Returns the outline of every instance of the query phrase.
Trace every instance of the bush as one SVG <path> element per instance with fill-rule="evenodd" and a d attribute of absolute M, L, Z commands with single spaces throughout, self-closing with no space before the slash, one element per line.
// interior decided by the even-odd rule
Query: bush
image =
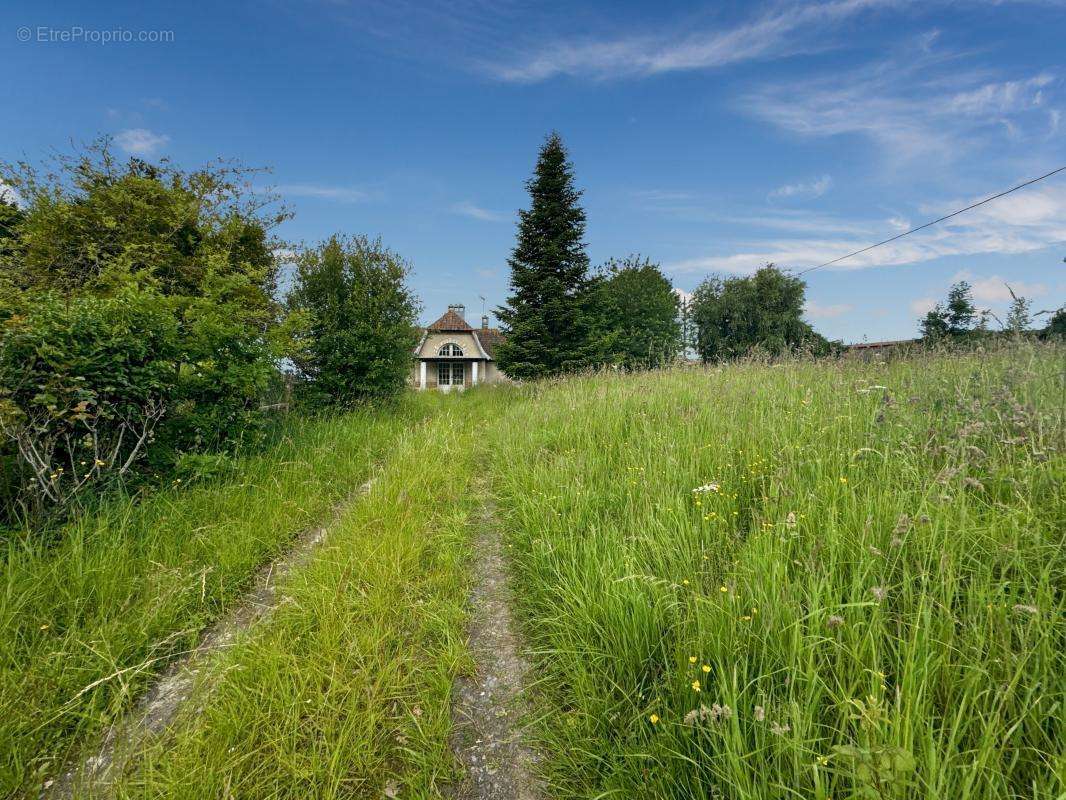
<path fill-rule="evenodd" d="M 304 396 L 316 404 L 349 406 L 362 401 L 394 395 L 403 389 L 411 368 L 413 347 L 417 344 L 415 322 L 418 305 L 405 282 L 410 266 L 379 242 L 365 238 L 334 236 L 322 245 L 304 252 L 298 260 L 294 287 L 288 299 L 296 338 L 291 357 L 303 382 Z"/>
<path fill-rule="evenodd" d="M 139 461 L 154 438 L 156 427 L 174 397 L 177 378 L 174 367 L 180 351 L 178 325 L 168 300 L 155 292 L 127 288 L 112 298 L 62 297 L 52 293 L 23 298 L 20 306 L 6 309 L 0 328 L 0 427 L 29 471 L 26 500 L 32 505 L 64 506 L 83 490 L 123 476 Z"/>
<path fill-rule="evenodd" d="M 266 211 L 273 198 L 254 192 L 246 169 L 218 164 L 187 172 L 165 163 L 151 164 L 136 158 L 119 164 L 105 140 L 39 171 L 28 164 L 0 164 L 0 185 L 11 186 L 22 207 L 0 206 L 0 321 L 5 320 L 1 379 L 4 431 L 37 488 L 37 501 L 61 505 L 105 477 L 127 472 L 145 456 L 155 471 L 170 470 L 184 453 L 234 448 L 235 443 L 259 438 L 266 424 L 258 406 L 277 369 L 276 242 L 268 234 L 288 213 Z"/>

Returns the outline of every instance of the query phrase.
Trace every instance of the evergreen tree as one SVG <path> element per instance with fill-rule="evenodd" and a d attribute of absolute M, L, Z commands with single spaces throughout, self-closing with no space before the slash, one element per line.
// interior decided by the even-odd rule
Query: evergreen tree
<path fill-rule="evenodd" d="M 1041 331 L 1041 338 L 1056 340 L 1061 339 L 1066 339 L 1066 306 L 1055 311 L 1051 316 L 1047 326 Z"/>
<path fill-rule="evenodd" d="M 541 148 L 533 177 L 526 183 L 531 199 L 530 209 L 520 211 L 517 243 L 509 260 L 511 293 L 506 305 L 495 310 L 507 337 L 497 348 L 497 361 L 501 369 L 513 378 L 523 380 L 540 378 L 578 370 L 594 365 L 600 360 L 595 332 L 594 285 L 588 274 L 589 262 L 583 239 L 587 217 L 578 202 L 582 193 L 575 188 L 573 170 L 560 136 L 553 132 Z"/>
<path fill-rule="evenodd" d="M 938 303 L 933 309 L 929 310 L 925 316 L 920 322 L 920 327 L 921 337 L 926 340 L 934 340 L 942 338 L 949 334 L 948 315 L 942 305 Z"/>
<path fill-rule="evenodd" d="M 979 324 L 976 330 L 987 330 L 987 319 L 982 315 L 981 320 L 972 299 L 972 289 L 966 281 L 960 281 L 951 287 L 945 304 L 938 304 L 919 321 L 921 336 L 924 340 L 931 341 L 947 337 L 960 338 L 975 332 L 975 321 Z"/>

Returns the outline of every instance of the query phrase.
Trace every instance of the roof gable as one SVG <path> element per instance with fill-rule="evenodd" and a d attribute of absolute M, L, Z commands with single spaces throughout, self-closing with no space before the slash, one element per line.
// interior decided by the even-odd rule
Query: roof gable
<path fill-rule="evenodd" d="M 427 326 L 429 331 L 472 331 L 473 329 L 460 315 L 450 308 L 444 315 L 434 322 Z"/>

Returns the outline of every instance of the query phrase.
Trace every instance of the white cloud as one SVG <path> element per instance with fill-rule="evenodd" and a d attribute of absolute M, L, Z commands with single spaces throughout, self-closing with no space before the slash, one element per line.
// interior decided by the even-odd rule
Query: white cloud
<path fill-rule="evenodd" d="M 476 270 L 477 275 L 482 278 L 487 279 L 491 279 L 497 277 L 497 271 L 493 269 L 489 268 L 484 268 Z"/>
<path fill-rule="evenodd" d="M 863 136 L 873 141 L 893 160 L 906 160 L 924 156 L 950 160 L 1006 137 L 1013 139 L 1047 138 L 1049 92 L 1058 86 L 1057 78 L 1047 71 L 1015 80 L 1000 80 L 983 70 L 964 69 L 959 53 L 931 50 L 931 40 L 925 39 L 904 52 L 859 68 L 810 79 L 773 82 L 741 99 L 740 110 L 801 136 L 826 137 L 844 135 Z"/>
<path fill-rule="evenodd" d="M 482 221 L 501 222 L 506 221 L 511 218 L 508 215 L 488 210 L 477 205 L 469 201 L 464 201 L 454 204 L 451 208 L 452 212 L 458 214 Z"/>
<path fill-rule="evenodd" d="M 1048 294 L 1048 287 L 1041 283 L 1029 283 L 1021 281 L 1008 280 L 996 275 L 984 277 L 976 276 L 968 271 L 961 271 L 952 276 L 952 282 L 967 281 L 971 286 L 973 296 L 975 300 L 988 303 L 1005 303 L 1011 300 L 1011 289 L 1016 295 L 1031 299 Z"/>
<path fill-rule="evenodd" d="M 828 269 L 850 270 L 881 266 L 919 263 L 946 256 L 989 254 L 1016 254 L 1038 250 L 1066 241 L 1066 186 L 1046 186 L 1027 189 L 1000 199 L 934 227 L 853 257 Z M 883 223 L 854 221 L 849 224 L 866 231 L 862 236 L 850 235 L 845 238 L 831 238 L 821 216 L 813 216 L 809 229 L 814 235 L 805 237 L 765 239 L 735 244 L 736 252 L 690 258 L 670 265 L 676 271 L 721 271 L 748 275 L 769 261 L 788 269 L 801 269 L 823 263 L 863 248 L 886 236 Z M 923 213 L 935 217 L 982 199 L 969 197 L 925 207 Z M 795 215 L 792 219 L 797 230 L 802 228 L 804 218 Z"/>
<path fill-rule="evenodd" d="M 368 196 L 366 192 L 356 188 L 314 184 L 288 184 L 274 187 L 274 191 L 286 197 L 303 197 L 326 200 L 343 203 L 352 203 L 366 200 Z"/>
<path fill-rule="evenodd" d="M 0 181 L 0 199 L 20 207 L 23 206 L 24 202 L 20 194 L 12 187 Z"/>
<path fill-rule="evenodd" d="M 122 131 L 115 135 L 115 142 L 126 152 L 136 156 L 151 156 L 164 147 L 170 142 L 170 136 L 163 134 L 158 134 L 146 128 L 130 128 Z"/>
<path fill-rule="evenodd" d="M 930 297 L 921 297 L 912 301 L 909 305 L 911 313 L 917 317 L 923 317 L 937 305 L 938 301 Z"/>
<path fill-rule="evenodd" d="M 559 75 L 568 75 L 603 79 L 651 75 L 665 72 L 714 68 L 752 60 L 771 59 L 820 50 L 828 46 L 836 25 L 869 9 L 904 4 L 907 0 L 835 0 L 826 2 L 780 8 L 731 28 L 721 27 L 686 33 L 668 31 L 653 35 L 642 34 L 610 39 L 593 39 L 561 41 L 521 54 L 510 62 L 485 64 L 484 69 L 496 79 L 512 82 L 537 82 Z"/>
<path fill-rule="evenodd" d="M 768 196 L 770 199 L 803 196 L 814 198 L 820 197 L 826 193 L 833 183 L 830 175 L 823 175 L 820 179 L 808 182 L 800 182 L 781 186 L 771 191 Z"/>
<path fill-rule="evenodd" d="M 829 319 L 839 317 L 853 310 L 853 306 L 849 304 L 833 304 L 823 305 L 811 300 L 807 300 L 805 304 L 804 310 L 807 315 L 815 319 Z"/>

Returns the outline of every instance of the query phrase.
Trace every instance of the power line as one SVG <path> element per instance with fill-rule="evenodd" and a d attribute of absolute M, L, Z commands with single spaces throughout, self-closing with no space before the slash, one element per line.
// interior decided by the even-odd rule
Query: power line
<path fill-rule="evenodd" d="M 1066 170 L 1066 165 L 1045 174 L 1017 185 L 1011 188 L 993 195 L 973 204 L 887 239 L 818 265 L 807 268 L 797 273 L 798 276 L 823 268 L 889 243 L 939 223 L 1007 195 Z"/>

